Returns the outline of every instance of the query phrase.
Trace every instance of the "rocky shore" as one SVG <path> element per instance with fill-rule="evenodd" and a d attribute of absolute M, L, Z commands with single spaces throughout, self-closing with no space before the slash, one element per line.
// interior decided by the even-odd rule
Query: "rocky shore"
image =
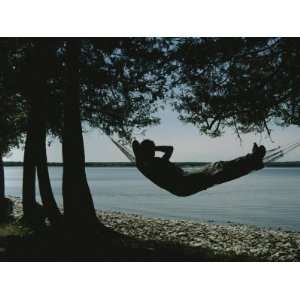
<path fill-rule="evenodd" d="M 180 244 L 182 247 L 186 247 L 186 251 L 196 253 L 204 250 L 214 254 L 217 257 L 251 257 L 251 260 L 264 261 L 300 261 L 300 232 L 264 229 L 254 226 L 238 224 L 231 224 L 221 225 L 213 223 L 208 223 L 179 220 L 170 220 L 154 218 L 148 218 L 140 215 L 136 215 L 117 212 L 98 211 L 98 216 L 101 222 L 111 229 L 134 238 L 150 242 L 155 241 Z M 19 217 L 22 211 L 20 205 L 20 201 L 15 201 L 14 217 Z"/>
<path fill-rule="evenodd" d="M 155 240 L 179 243 L 195 250 L 206 249 L 213 252 L 217 256 L 250 256 L 257 260 L 272 261 L 300 261 L 300 232 L 287 232 L 285 231 L 261 229 L 255 226 L 232 224 L 221 225 L 209 223 L 201 223 L 189 221 L 147 218 L 142 216 L 136 215 L 112 212 L 104 212 L 98 212 L 99 219 L 107 226 L 121 233 L 137 238 L 145 240 Z"/>

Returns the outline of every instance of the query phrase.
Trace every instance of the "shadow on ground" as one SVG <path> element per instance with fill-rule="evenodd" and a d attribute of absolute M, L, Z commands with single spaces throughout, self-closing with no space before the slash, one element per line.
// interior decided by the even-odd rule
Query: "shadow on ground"
<path fill-rule="evenodd" d="M 50 227 L 46 227 L 35 230 L 25 226 L 19 222 L 13 222 L 0 225 L 0 260 L 3 261 L 257 261 L 257 257 L 231 255 L 215 255 L 213 251 L 206 249 L 191 247 L 169 242 L 137 240 L 110 230 L 89 232 L 82 230 L 70 231 L 61 227 L 55 229 Z"/>

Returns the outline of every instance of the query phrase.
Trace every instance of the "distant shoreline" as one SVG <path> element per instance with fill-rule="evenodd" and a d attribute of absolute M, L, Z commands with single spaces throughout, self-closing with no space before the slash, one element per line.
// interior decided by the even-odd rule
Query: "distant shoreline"
<path fill-rule="evenodd" d="M 134 163 L 128 162 L 86 162 L 86 167 L 134 167 L 135 165 Z M 300 161 L 291 161 L 287 162 L 274 162 L 266 164 L 266 167 L 300 167 Z M 176 162 L 176 166 L 177 165 L 181 167 L 200 167 L 204 166 L 209 163 L 207 162 Z M 6 161 L 4 164 L 5 167 L 21 167 L 23 166 L 23 162 Z M 57 167 L 62 167 L 64 163 L 56 162 L 50 162 L 49 161 L 48 166 Z"/>

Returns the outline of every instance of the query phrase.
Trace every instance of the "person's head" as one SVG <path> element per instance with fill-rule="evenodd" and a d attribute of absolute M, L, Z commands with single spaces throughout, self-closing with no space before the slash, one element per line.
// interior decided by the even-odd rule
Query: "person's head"
<path fill-rule="evenodd" d="M 154 157 L 155 155 L 155 143 L 151 140 L 145 139 L 140 145 L 140 152 L 141 156 L 145 159 L 150 159 Z"/>

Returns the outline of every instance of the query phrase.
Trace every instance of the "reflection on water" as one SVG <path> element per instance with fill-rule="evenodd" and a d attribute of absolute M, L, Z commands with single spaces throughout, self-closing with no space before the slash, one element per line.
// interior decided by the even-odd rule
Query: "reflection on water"
<path fill-rule="evenodd" d="M 240 223 L 254 224 L 262 226 L 296 230 L 300 230 L 300 168 L 268 168 L 236 180 L 210 189 L 186 198 L 178 198 L 162 190 L 143 177 L 135 168 L 87 168 L 88 179 L 96 207 L 98 209 L 136 213 L 154 217 L 191 219 L 201 221 L 213 220 L 220 223 L 229 221 Z M 8 195 L 21 196 L 22 167 L 6 167 L 6 190 Z M 54 193 L 58 202 L 62 204 L 61 189 L 62 167 L 50 167 L 50 172 Z"/>

